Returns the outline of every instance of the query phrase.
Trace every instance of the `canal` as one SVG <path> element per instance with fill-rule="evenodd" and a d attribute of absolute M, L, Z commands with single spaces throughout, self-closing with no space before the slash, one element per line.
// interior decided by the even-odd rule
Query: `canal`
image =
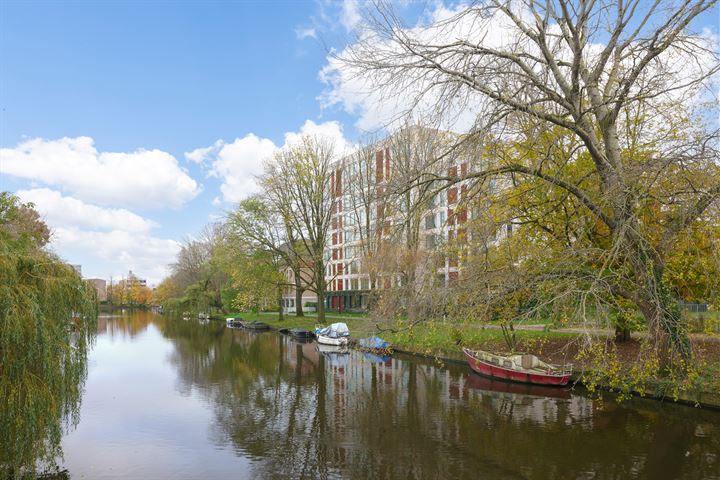
<path fill-rule="evenodd" d="M 599 402 L 569 391 L 493 382 L 476 375 L 461 365 L 445 365 L 410 357 L 382 358 L 354 351 L 350 353 L 319 352 L 315 343 L 299 343 L 273 332 L 257 334 L 226 328 L 223 322 L 188 320 L 142 312 L 124 316 L 100 317 L 96 344 L 91 353 L 79 424 L 63 438 L 64 465 L 72 478 L 113 479 L 117 478 L 190 479 L 250 478 L 553 479 L 720 479 L 720 412 L 638 399 L 619 404 L 609 398 Z"/>

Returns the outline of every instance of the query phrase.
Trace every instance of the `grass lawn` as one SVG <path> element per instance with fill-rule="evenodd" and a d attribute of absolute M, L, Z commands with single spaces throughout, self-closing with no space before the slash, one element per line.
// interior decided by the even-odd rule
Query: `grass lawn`
<path fill-rule="evenodd" d="M 507 347 L 500 329 L 484 329 L 481 325 L 470 323 L 440 322 L 428 321 L 409 329 L 404 329 L 401 324 L 385 323 L 378 326 L 382 329 L 396 328 L 397 332 L 386 331 L 378 332 L 377 322 L 364 315 L 357 315 L 340 319 L 327 316 L 325 324 L 341 321 L 347 324 L 353 338 L 361 338 L 376 334 L 386 340 L 399 349 L 425 354 L 461 358 L 461 347 L 489 349 L 495 351 L 506 351 Z M 317 314 L 306 314 L 304 318 L 287 314 L 281 323 L 276 312 L 265 312 L 258 314 L 250 312 L 242 312 L 234 314 L 248 321 L 262 321 L 276 328 L 305 328 L 312 331 L 317 323 Z M 528 350 L 548 339 L 571 339 L 578 334 L 540 330 L 536 331 L 516 330 L 516 337 L 523 348 Z"/>

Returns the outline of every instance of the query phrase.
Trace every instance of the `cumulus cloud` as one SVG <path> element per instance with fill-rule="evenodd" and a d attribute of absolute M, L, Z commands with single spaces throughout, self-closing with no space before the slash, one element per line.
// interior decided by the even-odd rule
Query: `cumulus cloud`
<path fill-rule="evenodd" d="M 110 230 L 119 228 L 128 232 L 146 232 L 158 225 L 154 222 L 144 218 L 128 210 L 119 208 L 105 208 L 83 202 L 75 198 L 63 196 L 60 192 L 44 188 L 17 191 L 16 195 L 24 201 L 34 203 L 38 211 L 45 219 L 48 224 L 54 227 L 77 227 L 106 230 Z"/>
<path fill-rule="evenodd" d="M 352 148 L 352 144 L 345 139 L 341 125 L 334 121 L 319 123 L 307 120 L 297 132 L 287 132 L 284 136 L 284 144 L 279 147 L 270 139 L 259 137 L 252 133 L 228 143 L 222 140 L 216 141 L 212 146 L 199 148 L 185 154 L 188 159 L 200 163 L 208 162 L 208 175 L 218 178 L 221 182 L 220 188 L 223 202 L 236 203 L 251 194 L 258 192 L 257 178 L 263 171 L 263 163 L 272 157 L 279 149 L 297 142 L 305 135 L 322 136 L 333 142 L 336 155 L 341 156 L 349 152 Z M 212 205 L 219 203 L 215 198 Z"/>
<path fill-rule="evenodd" d="M 92 262 L 94 270 L 105 272 L 113 272 L 115 276 L 126 275 L 129 269 L 148 279 L 151 284 L 156 284 L 168 274 L 169 265 L 174 262 L 181 245 L 175 240 L 158 238 L 145 233 L 130 232 L 125 230 L 93 231 L 84 230 L 74 227 L 59 227 L 54 230 L 52 246 L 64 257 L 80 263 Z M 94 274 L 92 269 L 89 273 Z"/>
<path fill-rule="evenodd" d="M 0 173 L 57 187 L 79 199 L 103 205 L 152 208 L 169 207 L 178 208 L 197 195 L 202 188 L 178 164 L 177 160 L 168 153 L 157 149 L 147 150 L 142 149 L 130 152 L 98 152 L 91 137 L 63 138 L 55 140 L 47 140 L 38 138 L 25 141 L 12 148 L 0 148 Z"/>

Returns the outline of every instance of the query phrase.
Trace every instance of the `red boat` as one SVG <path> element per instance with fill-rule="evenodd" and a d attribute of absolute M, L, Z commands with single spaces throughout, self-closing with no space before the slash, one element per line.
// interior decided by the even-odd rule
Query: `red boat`
<path fill-rule="evenodd" d="M 543 362 L 534 355 L 522 354 L 507 356 L 501 356 L 482 351 L 475 351 L 463 348 L 471 369 L 480 374 L 494 378 L 538 385 L 564 386 L 568 384 L 572 373 L 572 365 L 557 366 Z"/>

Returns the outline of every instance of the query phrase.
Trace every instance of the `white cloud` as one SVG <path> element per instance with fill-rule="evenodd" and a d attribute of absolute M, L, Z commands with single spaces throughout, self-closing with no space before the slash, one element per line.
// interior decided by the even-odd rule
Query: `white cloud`
<path fill-rule="evenodd" d="M 299 28 L 295 30 L 295 31 L 297 38 L 301 40 L 307 38 L 311 38 L 316 39 L 317 37 L 317 32 L 315 28 L 310 27 L 308 28 Z"/>
<path fill-rule="evenodd" d="M 89 231 L 71 227 L 61 227 L 54 230 L 52 245 L 61 255 L 73 263 L 92 264 L 93 269 L 83 268 L 83 274 L 93 276 L 97 274 L 104 278 L 110 271 L 116 277 L 127 274 L 127 270 L 132 270 L 152 284 L 156 284 L 169 273 L 169 265 L 174 262 L 180 249 L 180 243 L 174 240 L 157 238 L 147 234 L 121 230 L 101 231 Z"/>
<path fill-rule="evenodd" d="M 117 208 L 105 208 L 92 205 L 71 197 L 63 196 L 60 192 L 44 188 L 22 190 L 15 193 L 24 201 L 33 203 L 49 225 L 53 227 L 78 227 L 95 229 L 110 230 L 119 228 L 128 232 L 146 232 L 158 225 L 154 222 L 125 209 Z"/>
<path fill-rule="evenodd" d="M 276 150 L 275 144 L 269 139 L 260 138 L 253 134 L 249 134 L 244 137 L 235 139 L 232 143 L 216 142 L 211 154 L 213 159 L 210 168 L 210 175 L 218 178 L 222 181 L 220 188 L 223 199 L 227 202 L 237 202 L 248 195 L 257 192 L 258 188 L 255 181 L 256 177 L 263 172 L 263 161 L 273 155 Z"/>
<path fill-rule="evenodd" d="M 214 144 L 208 147 L 198 148 L 190 152 L 185 152 L 184 156 L 186 159 L 195 163 L 201 164 L 212 157 L 213 152 L 217 151 L 223 144 L 221 140 L 217 140 Z"/>
<path fill-rule="evenodd" d="M 151 150 L 142 149 L 131 152 L 98 152 L 94 145 L 94 141 L 91 137 L 64 138 L 56 140 L 34 139 L 23 142 L 12 148 L 0 148 L 0 173 L 30 180 L 57 187 L 79 199 L 105 205 L 151 208 L 168 207 L 178 208 L 198 194 L 202 187 L 180 167 L 176 159 L 169 153 L 155 149 Z"/>
<path fill-rule="evenodd" d="M 359 11 L 358 0 L 344 0 L 342 4 L 341 19 L 341 23 L 348 32 L 352 31 L 361 23 L 362 19 Z"/>
<path fill-rule="evenodd" d="M 186 154 L 192 156 L 200 161 L 209 163 L 209 175 L 221 179 L 220 189 L 223 201 L 233 203 L 237 202 L 259 190 L 256 180 L 263 171 L 264 162 L 272 157 L 280 148 L 271 139 L 263 138 L 251 133 L 244 137 L 235 139 L 231 144 L 218 139 L 211 147 L 198 148 Z M 338 157 L 348 153 L 352 148 L 352 144 L 345 139 L 341 125 L 335 121 L 316 123 L 308 119 L 297 132 L 287 132 L 284 136 L 284 146 L 297 142 L 303 135 L 322 136 L 333 142 L 335 152 Z M 220 203 L 214 198 L 213 205 Z"/>

